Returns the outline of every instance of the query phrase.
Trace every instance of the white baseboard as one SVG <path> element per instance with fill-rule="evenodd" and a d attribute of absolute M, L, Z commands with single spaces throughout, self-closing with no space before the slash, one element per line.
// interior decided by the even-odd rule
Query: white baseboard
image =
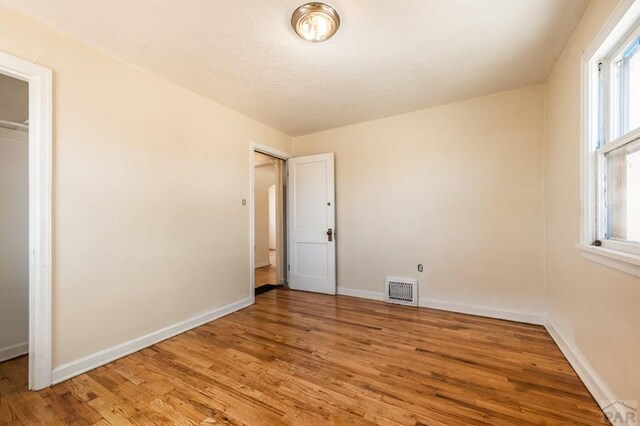
<path fill-rule="evenodd" d="M 547 322 L 546 327 L 549 333 L 563 354 L 596 401 L 602 410 L 619 412 L 622 407 L 617 407 L 611 403 L 619 401 L 604 379 L 596 371 L 577 347 L 572 343 L 567 342 L 550 322 Z M 621 419 L 625 415 L 621 412 Z"/>
<path fill-rule="evenodd" d="M 0 348 L 0 362 L 6 361 L 23 355 L 28 354 L 29 346 L 28 342 L 18 344 L 3 348 Z"/>
<path fill-rule="evenodd" d="M 52 383 L 56 384 L 130 354 L 209 322 L 244 308 L 252 304 L 251 298 L 247 298 L 201 314 L 184 321 L 151 333 L 131 340 L 60 366 L 53 369 L 52 376 Z"/>
<path fill-rule="evenodd" d="M 532 313 L 491 308 L 458 304 L 431 299 L 423 298 L 419 298 L 419 306 L 429 308 L 459 313 L 468 314 L 492 318 L 519 322 L 537 325 L 546 325 L 546 313 Z"/>
<path fill-rule="evenodd" d="M 255 268 L 259 268 L 272 265 L 271 264 L 270 261 L 265 261 L 267 262 L 260 262 L 255 264 Z"/>
<path fill-rule="evenodd" d="M 356 289 L 341 287 L 337 287 L 337 294 L 341 295 L 354 297 L 367 299 L 380 301 L 384 300 L 384 294 L 381 292 L 375 292 Z"/>
<path fill-rule="evenodd" d="M 537 314 L 480 307 L 468 305 L 463 305 L 423 298 L 419 298 L 419 307 L 422 307 L 454 312 L 508 320 L 538 325 L 546 325 L 546 314 Z M 337 294 L 342 295 L 380 301 L 384 301 L 384 293 L 341 287 L 337 287 Z"/>

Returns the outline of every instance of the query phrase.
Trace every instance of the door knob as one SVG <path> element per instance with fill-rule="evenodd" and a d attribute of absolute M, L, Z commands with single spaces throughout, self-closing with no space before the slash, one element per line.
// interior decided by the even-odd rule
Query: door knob
<path fill-rule="evenodd" d="M 330 227 L 330 229 L 328 229 L 327 233 L 326 233 L 328 237 L 328 241 L 330 242 L 333 241 L 333 231 Z"/>

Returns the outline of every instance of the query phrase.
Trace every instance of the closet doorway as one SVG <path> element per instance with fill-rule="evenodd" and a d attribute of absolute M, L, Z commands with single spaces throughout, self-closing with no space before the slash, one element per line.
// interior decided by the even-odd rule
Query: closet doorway
<path fill-rule="evenodd" d="M 0 73 L 0 199 L 0 267 L 0 373 L 6 376 L 11 372 L 16 378 L 16 383 L 27 383 L 28 376 L 29 328 L 29 124 L 29 89 L 28 82 Z"/>
<path fill-rule="evenodd" d="M 52 180 L 52 76 L 51 70 L 0 51 L 0 163 L 0 189 L 3 200 L 0 218 L 0 297 L 0 317 L 0 360 L 17 381 L 12 384 L 36 391 L 52 384 L 51 352 L 51 279 L 52 239 L 51 206 Z"/>

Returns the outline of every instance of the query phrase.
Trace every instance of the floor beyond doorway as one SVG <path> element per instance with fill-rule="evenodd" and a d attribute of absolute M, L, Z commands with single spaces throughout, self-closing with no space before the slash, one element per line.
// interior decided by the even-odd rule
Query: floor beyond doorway
<path fill-rule="evenodd" d="M 270 265 L 258 268 L 255 269 L 255 289 L 266 284 L 277 284 L 276 263 L 276 250 L 270 250 L 269 255 Z"/>
<path fill-rule="evenodd" d="M 58 385 L 36 393 L 28 392 L 20 370 L 26 368 L 22 358 L 0 367 L 0 423 L 25 424 L 30 423 L 133 424 L 214 424 L 454 424 L 517 425 L 540 424 L 604 424 L 602 412 L 543 327 L 434 310 L 395 306 L 361 299 L 282 290 L 262 294 L 253 306 L 177 336 Z"/>

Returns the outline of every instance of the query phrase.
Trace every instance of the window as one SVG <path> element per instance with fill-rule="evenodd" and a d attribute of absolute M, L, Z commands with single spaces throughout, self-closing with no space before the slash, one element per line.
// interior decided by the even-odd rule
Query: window
<path fill-rule="evenodd" d="M 640 1 L 626 0 L 616 12 L 617 19 L 613 19 L 602 35 L 584 55 L 584 114 L 585 132 L 583 166 L 584 173 L 583 180 L 583 229 L 581 245 L 588 253 L 587 257 L 640 276 Z M 602 256 L 608 259 L 596 259 L 594 255 Z"/>
<path fill-rule="evenodd" d="M 596 185 L 598 205 L 596 215 L 596 223 L 595 244 L 614 249 L 640 253 L 640 80 L 640 30 L 634 28 L 629 37 L 622 39 L 618 46 L 598 62 L 597 95 L 598 142 L 596 148 Z"/>

